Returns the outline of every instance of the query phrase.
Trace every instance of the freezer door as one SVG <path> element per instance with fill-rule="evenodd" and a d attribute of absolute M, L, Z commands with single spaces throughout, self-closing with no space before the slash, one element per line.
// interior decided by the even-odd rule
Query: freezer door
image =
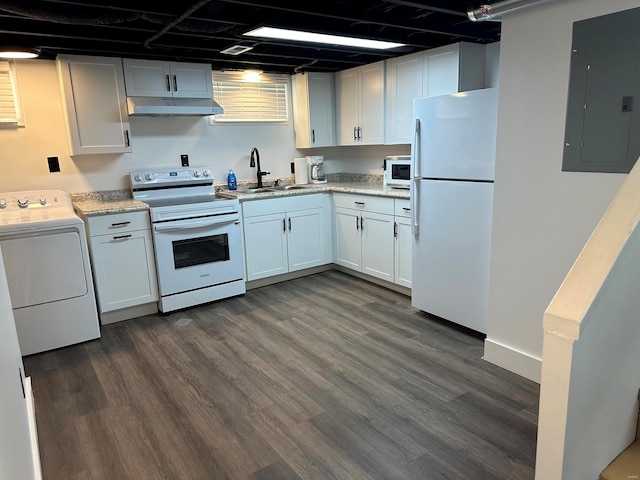
<path fill-rule="evenodd" d="M 420 227 L 418 235 L 413 237 L 412 252 L 412 306 L 482 333 L 487 333 L 489 269 L 493 194 L 493 183 L 431 180 L 419 181 L 418 219 Z"/>
<path fill-rule="evenodd" d="M 417 141 L 418 164 L 415 171 L 419 177 L 484 180 L 494 180 L 495 151 L 497 124 L 497 89 L 491 88 L 435 97 L 414 99 L 413 112 L 414 119 L 419 119 L 420 125 Z"/>

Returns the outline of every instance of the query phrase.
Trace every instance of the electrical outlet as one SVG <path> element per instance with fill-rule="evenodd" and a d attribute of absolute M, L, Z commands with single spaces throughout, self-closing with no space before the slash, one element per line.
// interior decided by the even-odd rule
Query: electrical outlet
<path fill-rule="evenodd" d="M 58 157 L 47 157 L 48 165 L 48 166 L 50 173 L 60 172 L 60 168 L 59 161 Z"/>
<path fill-rule="evenodd" d="M 295 174 L 295 166 L 294 162 L 291 162 L 290 164 L 291 174 Z"/>
<path fill-rule="evenodd" d="M 181 154 L 180 159 L 181 157 L 181 164 L 184 168 L 185 167 L 189 166 L 189 159 L 187 154 Z"/>

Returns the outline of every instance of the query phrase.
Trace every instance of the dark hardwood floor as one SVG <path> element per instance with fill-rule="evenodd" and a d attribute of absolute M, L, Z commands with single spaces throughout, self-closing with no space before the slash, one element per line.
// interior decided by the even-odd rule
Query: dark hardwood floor
<path fill-rule="evenodd" d="M 104 326 L 99 340 L 25 358 L 25 367 L 33 382 L 43 473 L 46 480 L 242 479 L 253 480 L 332 479 L 533 479 L 539 386 L 482 360 L 483 340 L 415 310 L 405 296 L 336 271 L 331 271 L 250 291 L 246 295 L 163 316 L 155 315 Z"/>

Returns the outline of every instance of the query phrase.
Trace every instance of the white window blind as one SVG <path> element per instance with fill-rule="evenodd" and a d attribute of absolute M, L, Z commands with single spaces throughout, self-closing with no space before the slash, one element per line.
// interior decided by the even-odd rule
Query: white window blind
<path fill-rule="evenodd" d="M 215 116 L 215 122 L 284 122 L 288 121 L 287 88 L 289 81 L 289 76 L 285 74 L 262 74 L 256 79 L 255 77 L 249 78 L 245 72 L 231 72 L 213 71 L 213 83 L 214 99 L 224 108 L 224 114 Z"/>
<path fill-rule="evenodd" d="M 13 74 L 10 63 L 6 61 L 0 61 L 0 124 L 16 124 L 20 122 L 20 111 L 18 107 L 17 96 Z"/>

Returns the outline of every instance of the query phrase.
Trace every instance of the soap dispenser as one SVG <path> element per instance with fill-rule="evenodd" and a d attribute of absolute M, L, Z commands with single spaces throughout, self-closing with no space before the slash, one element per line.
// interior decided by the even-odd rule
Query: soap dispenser
<path fill-rule="evenodd" d="M 227 178 L 227 185 L 229 190 L 236 190 L 237 188 L 237 180 L 235 175 L 233 171 L 230 168 Z"/>

